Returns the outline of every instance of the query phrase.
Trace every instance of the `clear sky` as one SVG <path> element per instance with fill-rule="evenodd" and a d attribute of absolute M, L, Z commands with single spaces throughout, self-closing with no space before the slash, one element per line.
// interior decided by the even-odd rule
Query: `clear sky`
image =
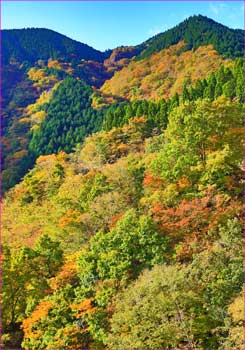
<path fill-rule="evenodd" d="M 188 17 L 195 14 L 201 14 L 209 17 L 218 22 L 233 28 L 244 28 L 244 8 L 243 1 L 161 1 L 44 1 L 18 1 L 2 0 L 2 8 L 1 25 L 2 29 L 34 27 L 43 27 L 55 30 L 71 38 L 85 43 L 92 46 L 97 49 L 102 50 L 116 47 L 122 45 L 133 45 L 141 43 L 150 37 L 174 26 Z"/>

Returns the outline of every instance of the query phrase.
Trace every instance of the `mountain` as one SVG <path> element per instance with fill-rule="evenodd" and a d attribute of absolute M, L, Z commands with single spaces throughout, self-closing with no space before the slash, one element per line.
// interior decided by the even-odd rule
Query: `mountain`
<path fill-rule="evenodd" d="M 230 66 L 234 57 L 243 57 L 244 49 L 244 31 L 231 29 L 220 24 L 206 17 L 200 15 L 191 17 L 187 19 L 175 27 L 163 33 L 157 35 L 136 47 L 140 53 L 133 59 L 121 70 L 115 73 L 112 78 L 107 80 L 103 85 L 100 90 L 102 94 L 117 96 L 130 100 L 139 99 L 159 99 L 173 96 L 176 92 L 181 93 L 185 85 L 193 84 L 199 79 L 216 70 L 222 64 Z"/>
<path fill-rule="evenodd" d="M 183 40 L 186 44 L 185 50 L 188 50 L 193 48 L 196 49 L 200 46 L 212 45 L 219 55 L 228 58 L 243 57 L 244 53 L 244 31 L 239 29 L 231 29 L 207 17 L 200 15 L 196 16 L 192 16 L 182 22 L 173 28 L 168 30 L 163 33 L 158 34 L 138 46 L 137 46 L 142 53 L 137 58 L 137 60 L 149 57 L 154 53 L 162 50 Z"/>
<path fill-rule="evenodd" d="M 33 63 L 39 59 L 46 60 L 50 58 L 67 60 L 72 58 L 90 60 L 102 62 L 111 55 L 112 50 L 101 52 L 87 45 L 71 39 L 55 31 L 43 28 L 29 28 L 23 29 L 2 30 L 2 40 L 3 62 L 5 64 L 16 61 L 20 62 L 27 61 Z M 239 57 L 243 57 L 243 38 L 244 34 L 243 30 L 237 29 L 231 29 L 204 16 L 199 15 L 190 17 L 175 27 L 157 35 L 138 45 L 133 50 L 136 55 L 138 60 L 149 57 L 154 53 L 162 50 L 181 41 L 186 42 L 186 49 L 196 49 L 200 46 L 212 45 L 219 55 L 230 58 Z"/>
<path fill-rule="evenodd" d="M 244 65 L 241 31 L 229 29 L 203 16 L 194 16 L 168 31 L 158 35 L 137 46 L 119 47 L 104 53 L 47 29 L 31 29 L 3 31 L 4 40 L 2 122 L 2 188 L 3 194 L 2 231 L 2 341 L 5 349 L 76 350 L 115 350 L 124 349 L 147 350 L 163 349 L 176 350 L 243 350 L 243 227 Z"/>
<path fill-rule="evenodd" d="M 25 61 L 33 64 L 38 60 L 48 60 L 48 58 L 66 60 L 78 59 L 91 60 L 101 62 L 110 54 L 110 51 L 103 53 L 87 45 L 71 39 L 55 31 L 43 28 L 28 28 L 26 29 L 20 29 L 2 30 L 2 42 L 3 64 L 7 64 L 11 62 L 17 62 L 21 63 Z"/>

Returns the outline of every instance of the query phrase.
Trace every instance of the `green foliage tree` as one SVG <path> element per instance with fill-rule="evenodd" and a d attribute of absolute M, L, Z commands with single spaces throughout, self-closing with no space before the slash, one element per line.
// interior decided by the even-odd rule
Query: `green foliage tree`
<path fill-rule="evenodd" d="M 242 235 L 242 223 L 236 218 L 219 227 L 218 238 L 215 242 L 211 250 L 207 250 L 197 255 L 190 266 L 190 275 L 192 280 L 197 282 L 199 290 L 201 290 L 203 298 L 203 305 L 210 317 L 210 328 L 212 328 L 213 337 L 207 337 L 203 339 L 205 346 L 212 348 L 217 347 L 218 342 L 224 335 L 224 324 L 228 315 L 228 306 L 241 291 L 243 286 L 243 258 Z M 227 344 L 230 342 L 227 338 Z"/>
<path fill-rule="evenodd" d="M 62 265 L 63 261 L 63 252 L 59 247 L 59 243 L 52 241 L 48 236 L 44 235 L 40 239 L 34 249 L 30 248 L 24 248 L 18 253 L 11 251 L 8 247 L 4 247 L 3 264 L 3 288 L 2 292 L 3 318 L 3 332 L 10 335 L 12 338 L 9 345 L 18 345 L 22 336 L 20 329 L 20 323 L 33 309 L 37 304 L 45 295 L 49 288 L 48 279 L 54 276 Z"/>
<path fill-rule="evenodd" d="M 107 233 L 100 231 L 91 239 L 91 249 L 87 255 L 81 254 L 79 262 L 82 274 L 85 270 L 85 266 L 93 266 L 92 274 L 101 279 L 126 279 L 131 276 L 131 278 L 139 274 L 142 269 L 164 261 L 164 255 L 167 243 L 165 238 L 159 236 L 152 220 L 144 216 L 138 218 L 134 210 L 130 210 L 124 215 L 122 219 L 117 222 L 116 226 Z"/>
<path fill-rule="evenodd" d="M 206 182 L 218 185 L 217 175 L 221 177 L 232 176 L 234 166 L 239 169 L 241 165 L 241 158 L 242 136 L 239 132 L 242 127 L 242 107 L 237 103 L 233 103 L 223 97 L 213 102 L 202 100 L 192 103 L 186 104 L 174 110 L 169 119 L 169 123 L 165 133 L 165 146 L 157 159 L 153 161 L 152 166 L 156 173 L 171 182 L 188 174 L 188 178 L 195 183 L 200 179 L 200 175 L 204 176 Z M 232 157 L 232 169 L 229 170 L 229 161 L 224 168 L 217 169 L 215 179 L 211 180 L 210 166 L 211 158 L 220 153 L 220 157 L 223 150 L 228 145 L 230 154 L 226 157 Z M 237 130 L 236 137 L 236 143 L 234 136 L 234 129 Z M 213 167 L 211 171 L 213 175 L 215 171 Z M 222 164 L 217 161 L 216 165 Z"/>
<path fill-rule="evenodd" d="M 147 270 L 132 284 L 126 289 L 118 294 L 114 302 L 115 311 L 111 320 L 111 330 L 106 343 L 113 349 L 169 349 L 198 348 L 198 339 L 206 330 L 200 323 L 202 308 L 200 302 L 200 298 L 195 291 L 191 282 L 188 278 L 185 267 L 164 265 L 162 266 L 155 266 L 151 271 Z"/>

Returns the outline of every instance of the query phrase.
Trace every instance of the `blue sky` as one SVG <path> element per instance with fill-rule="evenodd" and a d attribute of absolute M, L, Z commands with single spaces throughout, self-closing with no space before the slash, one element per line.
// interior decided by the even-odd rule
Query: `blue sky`
<path fill-rule="evenodd" d="M 180 1 L 176 2 L 172 1 L 78 1 L 14 1 L 6 0 L 2 2 L 1 28 L 5 29 L 31 27 L 43 27 L 55 30 L 72 38 L 90 45 L 98 49 L 103 50 L 116 47 L 122 45 L 134 45 L 140 43 L 159 32 L 162 32 L 174 26 L 186 18 L 194 14 L 200 14 L 205 15 L 223 24 L 233 28 L 244 28 L 244 6 L 243 1 Z"/>

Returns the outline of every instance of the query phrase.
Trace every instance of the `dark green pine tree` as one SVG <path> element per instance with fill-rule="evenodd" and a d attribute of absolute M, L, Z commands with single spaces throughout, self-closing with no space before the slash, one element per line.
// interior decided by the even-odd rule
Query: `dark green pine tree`
<path fill-rule="evenodd" d="M 170 104 L 170 110 L 172 110 L 176 107 L 179 106 L 179 94 L 176 92 L 172 98 Z"/>
<path fill-rule="evenodd" d="M 208 99 L 212 101 L 214 100 L 215 94 L 216 81 L 215 74 L 213 73 L 211 73 L 208 79 L 207 84 L 207 85 L 204 90 L 203 97 Z"/>
<path fill-rule="evenodd" d="M 229 98 L 234 98 L 236 93 L 236 84 L 234 79 L 228 81 L 224 84 L 223 88 L 223 92 L 224 96 L 228 97 Z"/>
<path fill-rule="evenodd" d="M 186 86 L 186 83 L 183 88 L 182 97 L 183 102 L 189 101 L 190 99 L 190 95 L 188 90 Z"/>

